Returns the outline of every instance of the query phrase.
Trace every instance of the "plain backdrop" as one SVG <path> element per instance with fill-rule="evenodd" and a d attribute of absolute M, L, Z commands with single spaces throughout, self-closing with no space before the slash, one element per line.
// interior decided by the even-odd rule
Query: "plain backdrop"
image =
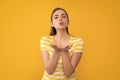
<path fill-rule="evenodd" d="M 41 55 L 40 48 L 40 40 L 42 36 L 46 36 L 49 35 L 51 25 L 50 22 L 50 17 L 53 9 L 57 7 L 61 7 L 65 9 L 68 13 L 70 19 L 69 30 L 70 33 L 75 36 L 81 37 L 84 41 L 84 52 L 80 62 L 76 70 L 76 74 L 77 80 L 120 80 L 120 45 L 120 5 L 119 7 L 120 1 L 118 0 L 0 0 L 0 80 L 41 80 L 43 73 L 44 68 Z"/>

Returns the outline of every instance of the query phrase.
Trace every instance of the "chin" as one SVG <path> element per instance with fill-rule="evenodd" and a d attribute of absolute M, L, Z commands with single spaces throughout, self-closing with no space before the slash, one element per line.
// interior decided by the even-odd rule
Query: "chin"
<path fill-rule="evenodd" d="M 63 30 L 61 29 L 65 29 L 67 28 L 63 26 L 60 26 L 56 28 L 60 30 L 60 29 Z"/>

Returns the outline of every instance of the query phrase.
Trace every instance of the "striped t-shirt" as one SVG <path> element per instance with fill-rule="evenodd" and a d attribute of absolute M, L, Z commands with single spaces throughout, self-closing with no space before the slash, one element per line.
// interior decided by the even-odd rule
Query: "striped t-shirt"
<path fill-rule="evenodd" d="M 75 72 L 72 73 L 71 76 L 67 77 L 65 76 L 62 66 L 62 56 L 60 55 L 58 60 L 56 68 L 53 74 L 51 75 L 49 75 L 45 70 L 44 72 L 42 80 L 76 80 L 75 77 Z M 71 57 L 73 53 L 76 52 L 83 52 L 83 47 L 84 43 L 82 38 L 78 37 L 76 37 L 70 36 L 68 42 L 69 44 L 73 44 L 71 48 L 69 50 L 69 54 Z M 49 45 L 54 43 L 54 36 L 43 36 L 40 41 L 40 45 L 41 51 L 43 50 L 47 50 L 49 52 L 50 58 L 51 58 L 54 51 L 54 49 Z"/>

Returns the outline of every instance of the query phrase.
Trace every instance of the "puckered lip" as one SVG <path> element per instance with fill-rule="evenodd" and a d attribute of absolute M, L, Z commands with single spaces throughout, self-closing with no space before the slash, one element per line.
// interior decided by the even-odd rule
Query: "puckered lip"
<path fill-rule="evenodd" d="M 59 25 L 64 25 L 64 22 L 60 21 L 62 22 L 59 22 Z"/>

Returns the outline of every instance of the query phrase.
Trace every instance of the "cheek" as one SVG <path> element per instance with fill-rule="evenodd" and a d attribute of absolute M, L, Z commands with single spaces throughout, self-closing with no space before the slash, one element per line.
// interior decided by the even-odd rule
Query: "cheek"
<path fill-rule="evenodd" d="M 55 22 L 54 18 L 52 21 L 53 25 Z"/>
<path fill-rule="evenodd" d="M 69 21 L 67 20 L 65 20 L 66 25 L 69 24 Z"/>
<path fill-rule="evenodd" d="M 63 18 L 64 22 L 68 23 L 68 19 L 64 19 Z"/>
<path fill-rule="evenodd" d="M 54 25 L 58 24 L 57 23 L 54 19 L 53 24 Z"/>

